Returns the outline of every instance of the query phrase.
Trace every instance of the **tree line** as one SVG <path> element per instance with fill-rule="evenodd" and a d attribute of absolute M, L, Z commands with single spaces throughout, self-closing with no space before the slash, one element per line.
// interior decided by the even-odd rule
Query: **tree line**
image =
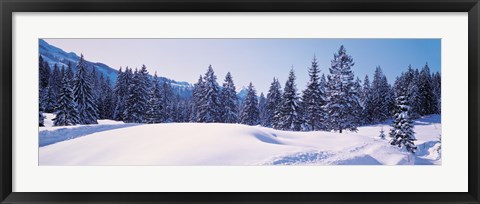
<path fill-rule="evenodd" d="M 419 70 L 410 66 L 390 85 L 380 66 L 375 68 L 372 82 L 366 74 L 363 82 L 355 76 L 352 67 L 356 64 L 342 45 L 334 55 L 327 75 L 321 73 L 316 57 L 314 56 L 308 69 L 309 80 L 303 92 L 297 89 L 295 72 L 292 66 L 283 88 L 277 78 L 273 78 L 266 97 L 262 92 L 259 97 L 253 84 L 248 84 L 246 98 L 240 99 L 237 94 L 232 74 L 228 71 L 221 86 L 211 64 L 204 75 L 200 75 L 193 87 L 191 96 L 181 96 L 172 90 L 172 84 L 166 81 L 161 84 L 155 72 L 152 78 L 144 64 L 140 69 L 119 69 L 116 82 L 113 86 L 108 78 L 96 72 L 95 68 L 87 66 L 82 54 L 74 72 L 72 63 L 60 68 L 55 64 L 52 70 L 40 55 L 39 66 L 40 70 L 39 91 L 39 125 L 43 126 L 44 112 L 55 113 L 54 126 L 64 126 L 80 124 L 96 124 L 98 119 L 110 119 L 132 123 L 159 123 L 182 122 L 215 123 L 237 123 L 249 125 L 259 125 L 281 130 L 298 131 L 356 131 L 358 126 L 378 123 L 393 117 L 395 123 L 403 123 L 396 128 L 405 129 L 401 131 L 392 129 L 389 135 L 393 138 L 400 134 L 405 135 L 398 140 L 392 141 L 392 145 L 398 145 L 398 141 L 409 137 L 411 119 L 430 114 L 439 114 L 441 110 L 440 99 L 441 95 L 440 72 L 431 73 L 428 64 Z M 405 140 L 401 144 L 407 144 L 409 140 Z"/>

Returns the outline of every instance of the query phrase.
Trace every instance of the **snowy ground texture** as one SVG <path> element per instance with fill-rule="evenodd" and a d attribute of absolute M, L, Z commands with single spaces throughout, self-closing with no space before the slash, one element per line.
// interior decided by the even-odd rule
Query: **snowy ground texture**
<path fill-rule="evenodd" d="M 383 124 L 361 127 L 357 133 L 309 132 L 295 132 L 281 131 L 263 127 L 234 124 L 205 124 L 191 123 L 147 124 L 135 125 L 112 121 L 99 121 L 98 125 L 63 127 L 51 127 L 50 119 L 53 115 L 47 115 L 46 127 L 40 128 L 40 135 L 39 164 L 44 165 L 433 165 L 441 164 L 440 140 L 441 126 L 439 115 L 431 115 L 415 121 L 415 128 L 418 150 L 416 155 L 411 155 L 389 144 L 388 140 L 382 140 L 378 136 L 382 126 L 388 136 L 389 124 Z"/>

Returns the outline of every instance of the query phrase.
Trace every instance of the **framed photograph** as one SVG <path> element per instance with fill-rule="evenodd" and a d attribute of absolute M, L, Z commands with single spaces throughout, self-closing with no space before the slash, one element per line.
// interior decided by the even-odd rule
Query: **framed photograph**
<path fill-rule="evenodd" d="M 255 1 L 251 2 L 187 1 L 125 1 L 56 2 L 41 1 L 2 1 L 2 52 L 0 60 L 2 64 L 2 103 L 0 196 L 2 203 L 103 202 L 143 202 L 232 203 L 236 202 L 339 203 L 403 202 L 407 203 L 438 202 L 479 203 L 478 136 L 478 36 L 479 0 L 453 1 L 376 2 L 372 1 Z"/>

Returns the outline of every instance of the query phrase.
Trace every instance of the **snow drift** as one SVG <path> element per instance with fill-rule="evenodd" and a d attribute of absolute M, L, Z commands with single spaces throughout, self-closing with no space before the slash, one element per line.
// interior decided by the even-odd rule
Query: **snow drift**
<path fill-rule="evenodd" d="M 380 165 L 441 164 L 439 137 L 441 133 L 440 116 L 434 115 L 415 121 L 416 143 L 418 150 L 417 155 L 412 155 L 400 149 L 389 144 L 387 140 L 382 140 L 378 136 L 382 127 L 388 134 L 389 124 L 384 124 L 360 127 L 358 132 L 338 133 L 317 131 L 313 132 L 297 132 L 281 131 L 258 126 L 249 126 L 237 124 L 195 123 L 144 124 L 99 132 L 45 146 L 39 148 L 39 165 L 46 165 Z"/>

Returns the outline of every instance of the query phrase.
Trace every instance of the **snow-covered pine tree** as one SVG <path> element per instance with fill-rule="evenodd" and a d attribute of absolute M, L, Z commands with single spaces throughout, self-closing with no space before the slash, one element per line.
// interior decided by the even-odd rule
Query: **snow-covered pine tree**
<path fill-rule="evenodd" d="M 305 131 L 313 131 L 322 130 L 326 129 L 324 118 L 325 120 L 326 111 L 322 108 L 326 103 L 326 98 L 325 93 L 322 88 L 320 82 L 320 70 L 318 66 L 318 62 L 315 56 L 314 56 L 311 63 L 311 66 L 308 70 L 310 79 L 305 90 L 304 90 L 302 98 L 302 105 L 303 113 L 305 124 Z"/>
<path fill-rule="evenodd" d="M 95 66 L 92 66 L 91 69 L 90 79 L 91 81 L 93 93 L 94 101 L 96 105 L 98 110 L 99 116 L 100 118 L 100 110 L 103 109 L 103 105 L 101 102 L 102 92 L 100 79 Z"/>
<path fill-rule="evenodd" d="M 279 79 L 273 78 L 273 81 L 270 86 L 267 96 L 266 106 L 262 126 L 269 127 L 273 127 L 273 125 L 278 125 L 278 122 L 275 122 L 274 119 L 275 114 L 279 108 L 282 102 L 282 97 L 281 86 L 278 80 Z"/>
<path fill-rule="evenodd" d="M 136 69 L 131 80 L 131 82 L 128 87 L 128 92 L 129 94 L 126 99 L 125 108 L 123 116 L 124 118 L 124 122 L 131 123 L 140 123 L 144 121 L 144 117 L 146 110 L 147 99 L 148 91 L 148 73 L 144 64 L 140 70 L 140 72 Z"/>
<path fill-rule="evenodd" d="M 67 67 L 65 71 L 65 76 L 66 76 L 68 81 L 69 81 L 71 87 L 73 87 L 74 77 L 74 73 L 73 69 L 72 65 L 73 66 L 69 60 Z"/>
<path fill-rule="evenodd" d="M 437 100 L 434 94 L 433 89 L 432 80 L 429 67 L 427 62 L 420 72 L 420 73 L 418 81 L 418 85 L 421 101 L 421 107 L 420 114 L 424 115 L 433 114 L 437 112 Z"/>
<path fill-rule="evenodd" d="M 413 122 L 409 116 L 409 112 L 410 108 L 406 95 L 407 95 L 407 90 L 403 89 L 396 99 L 396 107 L 393 124 L 389 134 L 391 138 L 390 144 L 401 148 L 405 148 L 408 152 L 415 153 L 417 148 L 414 143 L 415 139 L 413 128 Z"/>
<path fill-rule="evenodd" d="M 161 88 L 161 94 L 162 94 L 161 98 L 160 98 L 163 109 L 162 108 L 163 121 L 168 123 L 170 122 L 174 122 L 175 113 L 175 109 L 174 109 L 176 100 L 175 102 L 175 95 L 169 82 L 165 81 L 164 81 Z"/>
<path fill-rule="evenodd" d="M 79 121 L 77 109 L 75 101 L 74 101 L 72 89 L 70 85 L 70 82 L 67 75 L 65 75 L 62 80 L 62 88 L 60 91 L 59 95 L 59 99 L 57 109 L 56 107 L 57 111 L 56 117 L 52 120 L 54 121 L 54 126 L 65 126 L 76 125 Z"/>
<path fill-rule="evenodd" d="M 437 102 L 436 107 L 436 114 L 440 114 L 441 112 L 441 76 L 439 72 L 437 72 L 432 75 L 432 79 L 433 91 L 435 98 Z"/>
<path fill-rule="evenodd" d="M 128 66 L 125 72 L 122 72 L 122 68 L 120 66 L 119 72 L 118 70 L 116 82 L 113 90 L 114 100 L 115 105 L 113 115 L 113 119 L 116 120 L 123 121 L 123 114 L 125 107 L 125 103 L 128 90 L 128 84 L 129 80 L 126 79 L 126 74 L 128 70 Z"/>
<path fill-rule="evenodd" d="M 266 110 L 267 100 L 263 93 L 262 91 L 258 99 L 259 119 L 259 124 L 263 124 L 266 116 Z"/>
<path fill-rule="evenodd" d="M 295 81 L 296 77 L 294 73 L 293 66 L 289 73 L 289 76 L 286 82 L 283 94 L 283 98 L 282 103 L 274 117 L 278 119 L 278 124 L 273 125 L 273 128 L 283 130 L 299 131 L 302 129 L 303 119 L 301 114 L 299 97 L 297 91 Z"/>
<path fill-rule="evenodd" d="M 39 57 L 39 126 L 44 126 L 44 121 L 45 115 L 44 117 L 43 112 L 45 111 L 46 93 L 46 88 L 48 85 L 48 83 L 50 72 L 49 68 L 45 67 L 46 63 L 41 55 Z"/>
<path fill-rule="evenodd" d="M 57 95 L 54 86 L 53 78 L 51 76 L 50 78 L 50 82 L 46 89 L 45 88 L 44 97 L 44 110 L 48 113 L 53 113 L 55 112 L 55 108 L 57 105 Z"/>
<path fill-rule="evenodd" d="M 385 134 L 383 128 L 383 126 L 380 131 L 380 136 L 379 134 L 380 139 L 384 140 L 385 138 Z"/>
<path fill-rule="evenodd" d="M 217 79 L 213 69 L 211 65 L 209 65 L 208 69 L 204 77 L 204 84 L 202 90 L 202 94 L 201 103 L 199 109 L 199 118 L 196 120 L 199 122 L 210 123 L 219 121 L 220 113 L 220 104 L 219 97 L 220 89 L 218 84 L 216 80 Z"/>
<path fill-rule="evenodd" d="M 240 123 L 248 125 L 258 125 L 259 123 L 259 116 L 258 101 L 255 88 L 254 87 L 252 83 L 250 82 L 248 89 L 247 95 L 245 99 L 244 103 L 240 117 Z"/>
<path fill-rule="evenodd" d="M 39 86 L 40 90 L 41 90 L 45 89 L 48 85 L 50 76 L 50 68 L 47 62 L 45 61 L 44 60 L 42 56 L 40 54 L 39 59 Z"/>
<path fill-rule="evenodd" d="M 197 83 L 194 84 L 194 87 L 192 93 L 192 113 L 190 119 L 191 122 L 200 122 L 199 120 L 200 118 L 200 114 L 199 116 L 200 110 L 199 112 L 202 102 L 201 103 L 202 98 L 203 88 L 204 81 L 203 83 L 203 78 L 200 74 L 200 76 Z"/>
<path fill-rule="evenodd" d="M 336 54 L 335 52 L 334 57 L 331 63 L 331 67 L 329 68 L 330 74 L 328 78 L 327 86 L 329 99 L 326 105 L 326 109 L 328 112 L 328 126 L 333 130 L 338 131 L 341 133 L 345 130 L 355 131 L 357 130 L 355 108 L 358 107 L 359 101 L 358 93 L 354 90 L 354 75 L 351 68 L 354 64 L 352 57 L 347 55 L 345 47 L 342 45 Z"/>
<path fill-rule="evenodd" d="M 55 92 L 55 97 L 58 96 L 62 88 L 62 78 L 61 71 L 57 64 L 55 62 L 53 70 L 51 74 L 52 87 L 54 94 Z"/>
<path fill-rule="evenodd" d="M 145 122 L 148 123 L 159 123 L 163 122 L 162 109 L 163 111 L 162 105 L 160 100 L 161 96 L 161 90 L 159 81 L 157 75 L 157 73 L 155 72 L 151 85 L 150 91 L 148 97 L 147 105 L 147 109 L 145 117 Z"/>
<path fill-rule="evenodd" d="M 407 90 L 408 102 L 410 106 L 410 109 L 409 114 L 411 118 L 418 118 L 420 115 L 421 103 L 421 99 L 419 94 L 418 85 L 418 76 L 416 76 L 415 72 L 411 66 L 412 65 L 409 65 L 406 73 L 402 73 L 400 77 L 397 77 L 397 79 L 395 82 L 395 94 L 399 95 L 401 91 L 402 90 L 406 89 Z"/>
<path fill-rule="evenodd" d="M 41 81 L 41 86 L 43 86 L 46 84 L 41 93 L 41 101 L 43 108 L 45 112 L 51 113 L 55 112 L 55 110 L 57 99 L 57 93 L 55 84 L 55 80 L 57 80 L 58 76 L 58 67 L 57 69 L 55 78 L 53 75 L 54 74 L 50 72 L 50 67 L 47 62 L 44 62 L 43 68 L 44 70 L 39 70 L 42 72 L 46 72 L 40 75 L 41 79 L 44 78 L 45 73 L 47 73 L 48 73 L 48 78 L 47 83 Z M 46 70 L 47 68 L 48 72 Z"/>
<path fill-rule="evenodd" d="M 373 119 L 373 123 L 377 123 L 383 121 L 387 119 L 391 116 L 390 109 L 392 105 L 393 100 L 391 94 L 390 86 L 387 81 L 386 77 L 383 72 L 380 66 L 377 66 L 375 70 L 373 80 L 371 86 L 371 100 L 373 108 L 372 113 Z"/>
<path fill-rule="evenodd" d="M 96 105 L 94 99 L 90 76 L 87 70 L 86 63 L 82 54 L 79 61 L 77 66 L 77 70 L 75 74 L 73 85 L 73 97 L 77 107 L 79 122 L 79 124 L 97 124 L 98 113 Z"/>
<path fill-rule="evenodd" d="M 221 112 L 222 116 L 221 117 L 220 122 L 227 123 L 237 123 L 238 121 L 238 100 L 235 86 L 231 75 L 229 71 L 226 76 L 223 84 L 223 88 L 221 91 L 220 101 L 221 103 Z"/>
<path fill-rule="evenodd" d="M 113 101 L 113 90 L 110 81 L 111 80 L 107 77 L 105 78 L 102 73 L 99 80 L 100 80 L 101 93 L 102 93 L 100 97 L 101 109 L 99 110 L 100 114 L 100 118 L 105 119 L 113 119 L 114 106 Z"/>
<path fill-rule="evenodd" d="M 370 83 L 368 75 L 366 75 L 364 81 L 363 85 L 363 89 L 361 97 L 361 103 L 363 107 L 362 114 L 361 113 L 363 121 L 362 125 L 365 125 L 372 124 L 374 120 L 373 117 L 373 110 L 374 108 L 372 104 L 371 95 L 373 90 L 371 90 Z"/>
<path fill-rule="evenodd" d="M 356 81 L 354 83 L 353 89 L 357 98 L 358 103 L 354 103 L 353 111 L 354 119 L 355 126 L 359 126 L 363 124 L 364 123 L 364 119 L 362 117 L 363 107 L 361 103 L 361 96 L 363 92 L 361 84 L 361 80 L 357 77 Z"/>

